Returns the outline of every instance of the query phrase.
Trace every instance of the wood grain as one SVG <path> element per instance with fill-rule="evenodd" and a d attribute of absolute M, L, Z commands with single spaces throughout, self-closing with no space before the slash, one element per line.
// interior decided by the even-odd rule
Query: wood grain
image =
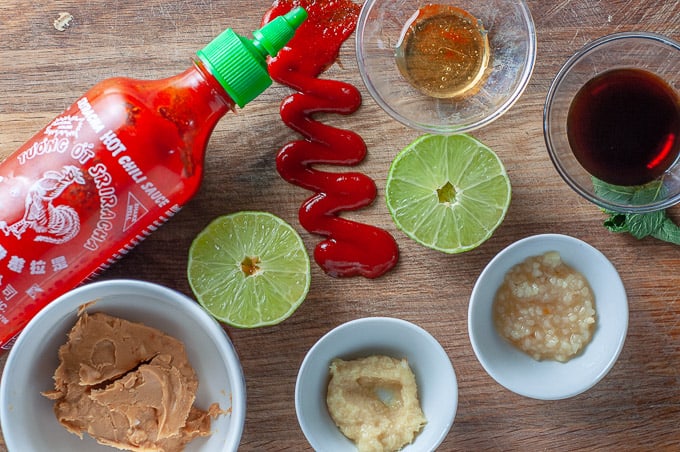
<path fill-rule="evenodd" d="M 603 214 L 568 188 L 557 175 L 546 153 L 542 132 L 542 108 L 549 84 L 564 60 L 590 40 L 615 31 L 647 30 L 680 39 L 680 2 L 671 0 L 529 0 L 538 36 L 538 57 L 533 77 L 523 97 L 505 116 L 473 134 L 496 150 L 505 164 L 513 186 L 513 201 L 504 223 L 487 243 L 466 254 L 449 256 L 418 246 L 395 228 L 384 204 L 384 185 L 389 164 L 398 151 L 420 134 L 391 120 L 367 94 L 357 71 L 352 38 L 343 48 L 339 65 L 333 66 L 325 76 L 355 83 L 365 96 L 362 108 L 351 117 L 329 118 L 332 123 L 361 132 L 369 147 L 369 157 L 357 169 L 376 179 L 380 196 L 372 207 L 351 214 L 352 218 L 386 228 L 397 238 L 401 251 L 400 264 L 391 272 L 377 280 L 329 278 L 315 265 L 309 298 L 291 318 L 279 326 L 251 331 L 227 329 L 242 360 L 248 391 L 247 417 L 240 450 L 309 450 L 296 419 L 293 397 L 297 370 L 308 348 L 331 327 L 362 316 L 389 315 L 415 322 L 434 334 L 449 354 L 458 377 L 460 399 L 455 423 L 440 450 L 668 450 L 680 448 L 680 248 L 657 241 L 607 233 L 602 226 Z M 546 232 L 570 234 L 599 248 L 619 270 L 629 296 L 630 324 L 624 350 L 611 372 L 591 390 L 571 399 L 548 403 L 518 396 L 497 385 L 485 372 L 473 354 L 467 334 L 467 303 L 475 280 L 487 262 L 502 248 L 527 235 Z M 0 60 L 0 158 L 9 154 L 96 82 L 116 74 L 140 78 L 162 78 L 179 72 L 189 66 L 193 53 L 228 26 L 245 35 L 258 25 L 269 3 L 246 0 L 152 0 L 144 1 L 67 0 L 42 4 L 20 0 L 4 0 L 0 5 L 0 28 L 3 32 Z M 267 210 L 285 219 L 299 229 L 310 252 L 319 239 L 300 228 L 296 210 L 309 193 L 285 183 L 275 171 L 274 155 L 282 145 L 298 136 L 283 126 L 278 115 L 278 103 L 290 90 L 276 85 L 238 114 L 228 116 L 217 126 L 209 146 L 204 184 L 198 196 L 179 214 L 100 278 L 133 277 L 159 283 L 192 295 L 185 276 L 187 251 L 193 237 L 214 217 L 239 210 Z M 60 33 L 52 25 L 62 10 L 75 16 L 71 27 Z M 680 218 L 676 207 L 670 213 Z"/>

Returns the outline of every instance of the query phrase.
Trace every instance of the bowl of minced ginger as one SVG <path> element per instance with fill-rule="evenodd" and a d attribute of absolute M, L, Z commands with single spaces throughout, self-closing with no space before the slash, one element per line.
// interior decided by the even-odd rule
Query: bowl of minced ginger
<path fill-rule="evenodd" d="M 583 393 L 598 383 L 614 365 L 624 345 L 628 324 L 628 308 L 626 291 L 617 270 L 602 252 L 577 238 L 559 234 L 540 234 L 524 238 L 506 247 L 489 262 L 476 281 L 470 299 L 468 317 L 468 332 L 475 355 L 489 375 L 507 389 L 523 396 L 543 400 L 565 399 Z"/>
<path fill-rule="evenodd" d="M 315 450 L 352 451 L 413 451 L 434 450 L 445 438 L 454 422 L 458 398 L 456 374 L 448 356 L 437 340 L 421 327 L 405 320 L 387 317 L 368 317 L 350 321 L 334 328 L 319 339 L 306 355 L 298 373 L 295 392 L 296 412 L 300 426 L 309 443 Z"/>
<path fill-rule="evenodd" d="M 133 450 L 196 451 L 237 450 L 245 420 L 245 387 L 242 369 L 234 348 L 223 329 L 194 301 L 179 292 L 148 282 L 128 280 L 109 280 L 84 285 L 58 298 L 39 313 L 21 333 L 9 354 L 0 385 L 0 419 L 8 450 L 57 450 L 82 451 Z"/>

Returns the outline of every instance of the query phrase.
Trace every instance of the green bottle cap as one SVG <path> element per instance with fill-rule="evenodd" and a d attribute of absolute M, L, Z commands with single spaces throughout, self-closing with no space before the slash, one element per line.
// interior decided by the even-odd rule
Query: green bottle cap
<path fill-rule="evenodd" d="M 242 107 L 255 98 L 271 85 L 272 81 L 267 70 L 266 59 L 268 55 L 275 56 L 288 42 L 293 36 L 296 30 L 307 17 L 307 13 L 303 8 L 298 6 L 285 15 L 277 17 L 260 29 L 253 32 L 253 40 L 240 36 L 229 28 L 212 41 L 204 48 L 198 51 L 197 55 L 201 61 L 212 74 L 238 106 Z"/>

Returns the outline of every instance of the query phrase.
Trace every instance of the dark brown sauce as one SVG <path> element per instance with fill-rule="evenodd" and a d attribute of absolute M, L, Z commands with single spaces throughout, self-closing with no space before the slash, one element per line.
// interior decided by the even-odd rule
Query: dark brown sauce
<path fill-rule="evenodd" d="M 570 145 L 575 156 L 584 168 L 592 175 L 610 184 L 626 186 L 639 185 L 652 181 L 663 174 L 676 160 L 680 151 L 680 100 L 674 90 L 658 76 L 645 70 L 624 68 L 612 70 L 599 75 L 589 81 L 579 90 L 571 104 L 567 121 L 567 133 Z"/>

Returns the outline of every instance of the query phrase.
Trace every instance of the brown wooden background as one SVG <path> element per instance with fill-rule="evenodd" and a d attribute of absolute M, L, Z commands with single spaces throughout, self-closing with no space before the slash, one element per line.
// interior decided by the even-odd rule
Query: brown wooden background
<path fill-rule="evenodd" d="M 329 278 L 313 265 L 313 280 L 308 299 L 290 319 L 276 327 L 247 331 L 228 329 L 242 360 L 248 391 L 247 417 L 241 450 L 303 450 L 310 449 L 296 421 L 293 396 L 297 370 L 307 350 L 329 329 L 347 320 L 374 315 L 396 316 L 422 325 L 440 341 L 448 353 L 458 374 L 459 404 L 455 423 L 440 450 L 550 450 L 609 449 L 636 450 L 680 449 L 680 248 L 650 239 L 639 241 L 629 236 L 611 234 L 602 229 L 603 213 L 571 191 L 556 173 L 548 157 L 542 134 L 542 109 L 548 86 L 564 60 L 591 39 L 616 31 L 648 30 L 680 39 L 680 3 L 676 0 L 529 0 L 538 35 L 538 55 L 534 75 L 524 95 L 506 116 L 473 134 L 496 150 L 506 166 L 513 186 L 513 201 L 504 223 L 487 243 L 466 254 L 449 256 L 418 246 L 395 228 L 384 204 L 384 185 L 388 166 L 397 152 L 420 134 L 390 119 L 368 96 L 357 70 L 352 37 L 343 48 L 340 61 L 325 76 L 352 82 L 365 94 L 363 107 L 349 118 L 327 118 L 330 123 L 360 131 L 369 147 L 369 156 L 358 169 L 376 179 L 380 196 L 373 206 L 350 216 L 388 229 L 398 240 L 402 254 L 397 268 L 377 280 Z M 625 347 L 614 369 L 593 389 L 572 399 L 550 402 L 522 398 L 495 383 L 476 360 L 469 342 L 466 319 L 468 299 L 476 279 L 486 263 L 502 248 L 527 235 L 548 232 L 569 234 L 589 242 L 609 257 L 620 272 L 629 295 L 630 325 Z M 162 78 L 187 68 L 194 52 L 228 26 L 245 35 L 257 27 L 270 2 L 249 0 L 150 0 L 146 1 L 64 0 L 57 2 L 2 0 L 0 6 L 0 157 L 8 155 L 97 81 L 110 76 L 125 75 L 140 78 Z M 301 232 L 310 252 L 318 239 L 302 231 L 296 218 L 299 205 L 310 193 L 286 183 L 275 173 L 274 156 L 281 145 L 298 137 L 280 122 L 277 105 L 289 90 L 276 85 L 237 115 L 228 115 L 216 128 L 207 153 L 207 170 L 201 192 L 185 209 L 101 278 L 132 277 L 160 283 L 192 295 L 185 276 L 187 251 L 193 237 L 216 216 L 244 209 L 269 211 L 287 220 Z M 70 28 L 60 33 L 52 23 L 63 10 L 75 16 Z M 671 213 L 678 219 L 680 212 L 676 207 Z"/>

